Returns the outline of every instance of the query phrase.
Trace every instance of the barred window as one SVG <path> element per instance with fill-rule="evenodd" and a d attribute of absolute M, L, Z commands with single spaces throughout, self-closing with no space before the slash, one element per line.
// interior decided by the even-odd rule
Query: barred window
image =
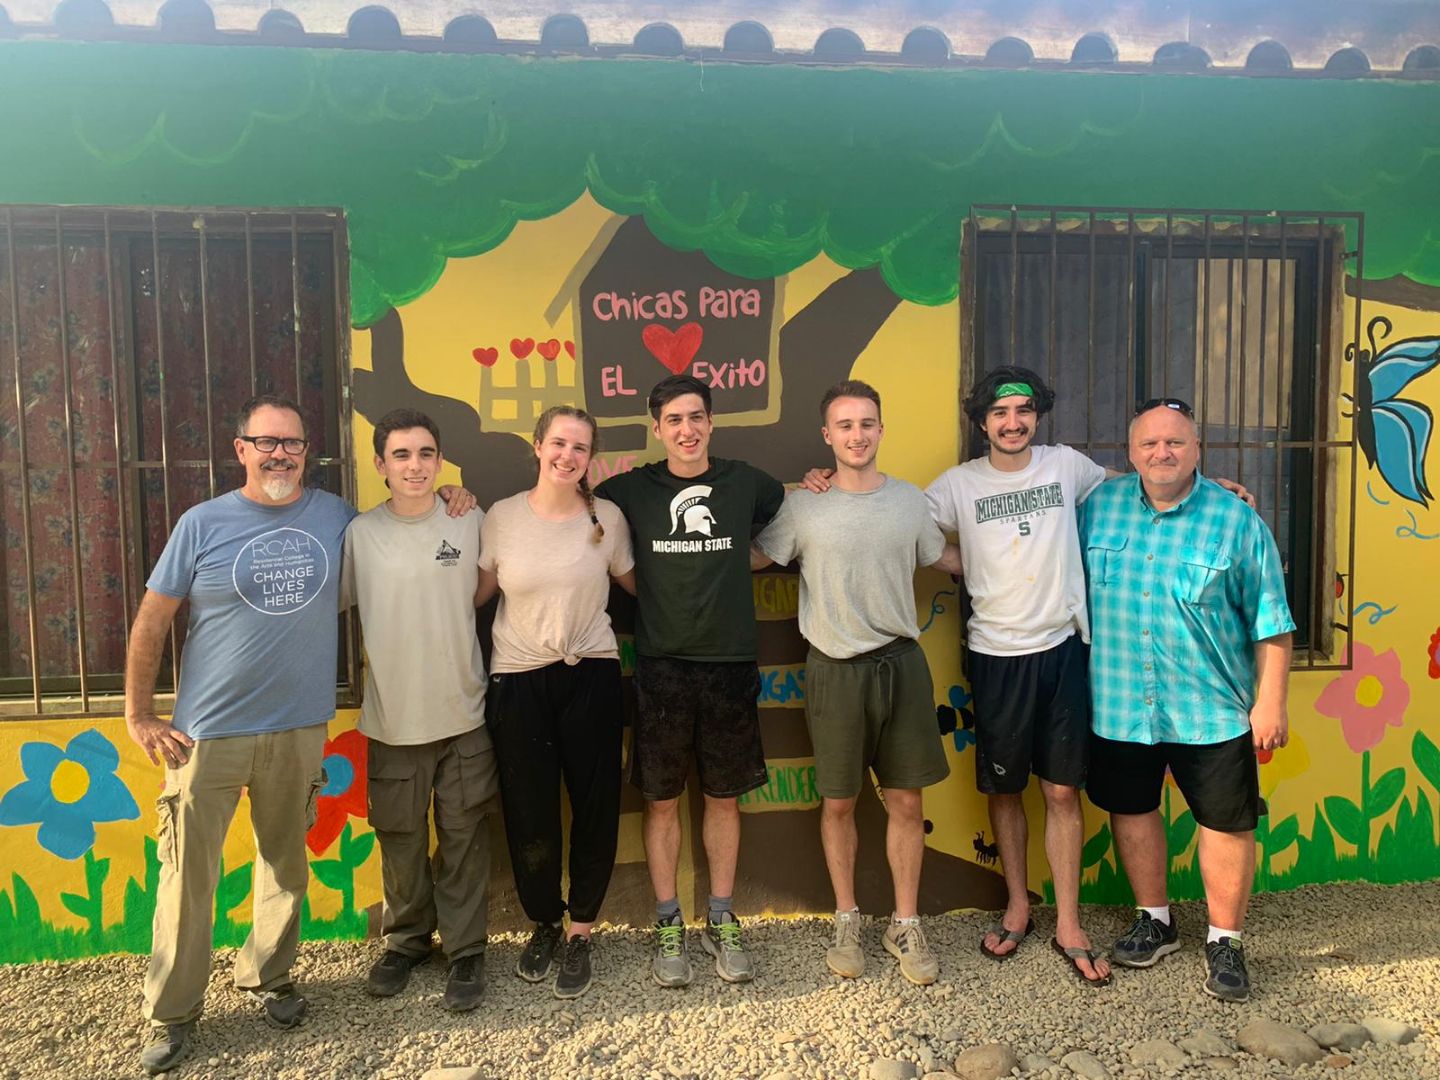
<path fill-rule="evenodd" d="M 233 416 L 246 398 L 265 391 L 290 395 L 300 404 L 312 443 L 309 483 L 348 497 L 351 491 L 346 354 L 343 223 L 337 212 L 210 211 L 10 206 L 0 209 L 0 555 L 0 705 L 6 715 L 62 715 L 115 710 L 123 685 L 126 637 L 147 578 L 177 518 L 190 506 L 244 484 L 244 474 L 233 452 Z M 188 613 L 181 608 L 159 678 L 160 693 L 172 689 Z M 354 685 L 353 637 L 347 634 L 336 677 L 342 689 Z"/>
<path fill-rule="evenodd" d="M 1128 471 L 1127 430 L 1137 402 L 1173 396 L 1193 404 L 1202 442 L 1202 472 L 1239 481 L 1251 490 L 1280 547 L 1289 601 L 1297 623 L 1296 663 L 1308 667 L 1346 661 L 1347 646 L 1335 639 L 1334 582 L 1353 571 L 1353 535 L 1336 535 L 1340 507 L 1353 498 L 1357 462 L 1348 423 L 1343 432 L 1335 403 L 1342 391 L 1353 395 L 1354 372 L 1342 370 L 1346 342 L 1358 337 L 1359 313 L 1347 324 L 1343 288 L 1347 260 L 1359 271 L 1360 215 L 1049 207 L 975 206 L 967 223 L 963 243 L 966 378 L 1006 363 L 1028 367 L 1045 376 L 1058 395 L 1054 411 L 1040 424 L 1039 439 L 1070 444 L 1108 467 Z M 967 427 L 972 453 L 982 450 Z"/>

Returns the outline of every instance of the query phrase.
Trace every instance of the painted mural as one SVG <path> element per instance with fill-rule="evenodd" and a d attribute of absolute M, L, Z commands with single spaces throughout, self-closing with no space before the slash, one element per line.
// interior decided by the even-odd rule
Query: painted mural
<path fill-rule="evenodd" d="M 32 43 L 0 44 L 0 92 L 32 105 L 8 122 L 13 152 L 0 159 L 0 202 L 183 206 L 342 206 L 349 226 L 356 446 L 368 447 L 371 420 L 396 403 L 424 408 L 443 428 L 448 473 L 490 503 L 530 483 L 528 435 L 537 414 L 554 402 L 583 402 L 603 423 L 593 481 L 661 457 L 643 413 L 644 391 L 663 374 L 688 370 L 711 385 L 719 419 L 712 452 L 745 458 L 788 481 L 826 460 L 815 407 L 823 387 L 848 374 L 874 383 L 886 401 L 882 468 L 923 486 L 960 455 L 960 226 L 972 202 L 1362 209 L 1367 215 L 1362 339 L 1346 359 L 1358 371 L 1357 394 L 1329 402 L 1342 434 L 1357 423 L 1359 489 L 1334 526 L 1356 525 L 1356 574 L 1335 580 L 1334 622 L 1354 639 L 1351 669 L 1295 673 L 1291 682 L 1292 744 L 1261 759 L 1261 786 L 1271 809 L 1257 836 L 1261 889 L 1355 878 L 1383 882 L 1440 877 L 1440 588 L 1428 570 L 1440 557 L 1440 513 L 1434 508 L 1433 411 L 1440 399 L 1440 239 L 1432 232 L 1440 189 L 1439 86 L 1390 82 L 1096 76 L 1010 71 L 918 72 L 525 60 L 505 57 Z M 158 869 L 152 832 L 161 776 L 130 744 L 116 718 L 0 725 L 0 962 L 147 949 Z M 756 575 L 769 784 L 748 796 L 737 902 L 744 910 L 811 911 L 829 907 L 804 716 L 803 660 L 793 574 Z M 915 581 L 923 644 L 937 683 L 936 734 L 949 751 L 953 775 L 928 793 L 924 910 L 996 906 L 1004 895 L 983 802 L 974 790 L 972 717 L 959 659 L 961 597 L 949 579 L 922 572 Z M 319 816 L 308 836 L 313 872 L 303 931 L 310 937 L 360 937 L 374 925 L 379 897 L 378 853 L 364 816 L 365 752 L 350 712 L 332 722 Z M 216 941 L 236 945 L 245 933 L 254 853 L 241 803 L 216 898 Z M 636 796 L 627 792 L 609 919 L 642 921 L 650 910 Z M 1090 812 L 1081 899 L 1111 904 L 1130 900 L 1102 814 Z M 860 903 L 878 910 L 888 901 L 881 802 L 870 792 L 861 805 Z M 1174 894 L 1199 896 L 1194 823 L 1177 791 L 1166 791 Z M 681 900 L 705 893 L 705 869 L 687 822 Z M 497 928 L 519 924 L 502 865 L 493 904 Z M 360 468 L 362 507 L 383 498 L 377 477 Z M 1046 871 L 1036 838 L 1031 878 Z"/>

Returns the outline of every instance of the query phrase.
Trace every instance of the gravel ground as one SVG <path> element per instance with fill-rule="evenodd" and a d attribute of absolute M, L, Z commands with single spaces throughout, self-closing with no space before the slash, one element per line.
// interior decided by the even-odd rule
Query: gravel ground
<path fill-rule="evenodd" d="M 1440 882 L 1398 887 L 1332 886 L 1256 898 L 1246 947 L 1256 990 L 1247 1006 L 1223 1005 L 1201 993 L 1204 910 L 1189 904 L 1178 907 L 1184 949 L 1148 972 L 1118 970 L 1114 986 L 1099 992 L 1079 985 L 1047 946 L 1054 912 L 1036 909 L 1037 934 L 1006 964 L 987 961 L 975 947 L 987 916 L 973 913 L 926 920 L 942 964 L 941 981 L 928 989 L 908 986 L 879 944 L 880 922 L 866 925 L 867 974 L 855 982 L 832 978 L 824 966 L 828 919 L 747 919 L 747 934 L 761 973 L 751 986 L 721 984 L 691 936 L 697 980 L 686 990 L 663 990 L 650 982 L 647 934 L 619 928 L 597 933 L 597 982 L 583 999 L 563 1003 L 512 975 L 522 940 L 512 935 L 491 940 L 485 1002 L 474 1014 L 455 1016 L 439 1008 L 445 974 L 438 964 L 418 968 L 407 991 L 390 1001 L 369 998 L 361 985 L 378 943 L 303 944 L 296 976 L 311 1003 L 310 1019 L 298 1032 L 273 1032 L 230 986 L 231 953 L 219 954 L 192 1052 L 171 1076 L 225 1078 L 417 1078 L 430 1069 L 466 1067 L 482 1078 L 541 1078 L 757 1080 L 778 1074 L 817 1080 L 866 1080 L 911 1072 L 886 1060 L 916 1063 L 918 1074 L 950 1070 L 961 1050 L 987 1043 L 1008 1043 L 1020 1058 L 1088 1050 L 1117 1078 L 1177 1075 L 1330 1077 L 1338 1066 L 1322 1062 L 1293 1068 L 1238 1052 L 1222 1063 L 1192 1059 L 1183 1067 L 1132 1064 L 1131 1048 L 1147 1039 L 1180 1040 L 1204 1028 L 1231 1039 L 1246 1021 L 1264 1017 L 1299 1027 L 1380 1016 L 1413 1025 L 1423 1033 L 1409 1045 L 1368 1044 L 1352 1052 L 1344 1076 L 1393 1080 L 1440 1077 Z M 144 1029 L 137 1014 L 145 958 L 124 957 L 0 968 L 0 1077 L 116 1077 L 133 1075 Z M 1085 916 L 1097 942 L 1112 940 L 1130 918 L 1125 910 L 1095 908 Z"/>

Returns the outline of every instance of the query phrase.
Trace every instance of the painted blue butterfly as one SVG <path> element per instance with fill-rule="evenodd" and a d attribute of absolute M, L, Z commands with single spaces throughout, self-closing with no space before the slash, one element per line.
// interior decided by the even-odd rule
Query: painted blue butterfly
<path fill-rule="evenodd" d="M 970 746 L 975 745 L 974 724 L 973 712 L 968 707 L 972 699 L 970 693 L 964 688 L 958 685 L 951 685 L 947 695 L 950 704 L 937 706 L 937 715 L 942 735 L 951 734 L 956 752 L 962 752 Z"/>
<path fill-rule="evenodd" d="M 1440 338 L 1415 338 L 1398 341 L 1381 349 L 1378 342 L 1389 336 L 1394 326 L 1387 317 L 1377 316 L 1366 327 L 1371 349 L 1359 349 L 1354 341 L 1347 346 L 1345 359 L 1358 364 L 1357 397 L 1343 396 L 1354 403 L 1360 446 L 1371 469 L 1378 468 L 1386 484 L 1399 496 L 1427 507 L 1434 496 L 1425 477 L 1425 461 L 1434 424 L 1432 413 L 1426 405 L 1397 396 L 1415 379 L 1440 365 Z"/>

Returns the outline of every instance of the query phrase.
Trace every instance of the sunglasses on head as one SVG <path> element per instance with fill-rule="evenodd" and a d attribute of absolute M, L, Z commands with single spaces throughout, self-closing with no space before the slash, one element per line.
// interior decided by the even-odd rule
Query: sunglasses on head
<path fill-rule="evenodd" d="M 1138 416 L 1155 408 L 1162 407 L 1168 408 L 1179 412 L 1187 417 L 1193 418 L 1193 410 L 1188 403 L 1180 399 L 1167 397 L 1150 399 L 1138 405 L 1133 415 Z"/>

